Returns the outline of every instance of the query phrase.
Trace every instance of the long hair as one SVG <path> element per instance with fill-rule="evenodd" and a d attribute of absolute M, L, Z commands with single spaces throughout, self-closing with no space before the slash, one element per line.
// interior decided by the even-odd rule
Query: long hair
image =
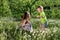
<path fill-rule="evenodd" d="M 30 13 L 28 12 L 24 12 L 24 14 L 21 22 L 20 25 L 23 26 L 25 25 L 26 20 L 29 21 L 30 21 Z"/>
<path fill-rule="evenodd" d="M 26 19 L 30 20 L 30 13 L 29 12 L 25 12 L 24 11 L 23 20 L 27 20 Z"/>

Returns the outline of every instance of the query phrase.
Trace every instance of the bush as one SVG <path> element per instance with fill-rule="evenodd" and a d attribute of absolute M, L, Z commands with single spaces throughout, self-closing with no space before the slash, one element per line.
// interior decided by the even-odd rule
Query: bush
<path fill-rule="evenodd" d="M 37 6 L 42 5 L 44 8 L 45 13 L 48 19 L 49 18 L 53 18 L 51 19 L 55 18 L 53 19 L 58 18 L 60 18 L 60 13 L 59 15 L 60 11 L 60 1 L 58 0 L 32 0 L 34 1 L 30 0 L 23 0 L 25 1 L 21 0 L 16 1 L 18 0 L 2 0 L 4 1 L 0 0 L 0 17 L 12 17 L 18 19 L 16 20 L 20 20 L 21 16 L 23 15 L 24 11 L 29 11 L 32 17 L 36 17 L 34 16 L 38 13 L 36 9 L 37 9 Z"/>

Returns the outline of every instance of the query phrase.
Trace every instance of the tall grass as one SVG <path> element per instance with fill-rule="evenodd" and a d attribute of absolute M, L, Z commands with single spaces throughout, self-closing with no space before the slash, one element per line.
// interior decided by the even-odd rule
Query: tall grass
<path fill-rule="evenodd" d="M 48 28 L 46 30 L 48 31 L 44 32 L 40 32 L 39 28 L 38 30 L 39 27 L 37 23 L 35 22 L 33 23 L 32 21 L 32 27 L 33 25 L 34 31 L 32 32 L 27 32 L 20 29 L 18 25 L 19 23 L 18 22 L 10 21 L 0 21 L 0 40 L 60 40 L 60 27 L 59 29 L 60 26 L 57 24 L 56 23 L 54 24 L 49 23 Z M 37 28 L 36 29 L 36 27 L 37 27 Z"/>

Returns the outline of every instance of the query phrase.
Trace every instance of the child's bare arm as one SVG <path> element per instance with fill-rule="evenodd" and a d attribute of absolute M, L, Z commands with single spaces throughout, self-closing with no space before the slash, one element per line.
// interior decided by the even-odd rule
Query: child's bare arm
<path fill-rule="evenodd" d="M 21 21 L 20 26 L 22 26 L 22 28 L 25 24 L 26 20 L 22 20 L 24 21 Z"/>
<path fill-rule="evenodd" d="M 44 16 L 41 16 L 41 18 L 44 18 Z"/>
<path fill-rule="evenodd" d="M 44 16 L 36 16 L 33 18 L 44 18 Z"/>
<path fill-rule="evenodd" d="M 37 16 L 37 18 L 44 18 L 44 16 Z"/>

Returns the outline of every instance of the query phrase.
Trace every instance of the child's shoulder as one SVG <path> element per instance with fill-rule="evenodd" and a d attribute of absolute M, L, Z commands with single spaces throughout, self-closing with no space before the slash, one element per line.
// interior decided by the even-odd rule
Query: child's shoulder
<path fill-rule="evenodd" d="M 45 14 L 44 10 L 41 14 L 44 15 L 45 15 Z"/>

